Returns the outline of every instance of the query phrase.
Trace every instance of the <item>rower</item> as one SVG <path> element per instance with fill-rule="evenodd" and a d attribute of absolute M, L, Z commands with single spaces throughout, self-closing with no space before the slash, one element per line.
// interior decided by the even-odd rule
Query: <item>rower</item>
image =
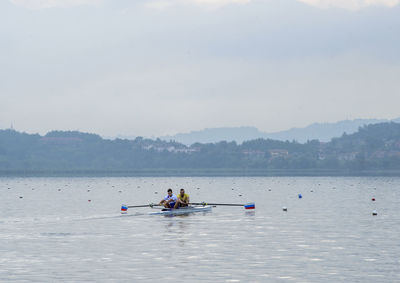
<path fill-rule="evenodd" d="M 169 188 L 167 192 L 168 193 L 167 196 L 165 196 L 163 200 L 161 200 L 159 204 L 162 205 L 166 208 L 173 208 L 177 202 L 178 198 L 174 195 L 171 188 Z"/>
<path fill-rule="evenodd" d="M 176 209 L 180 207 L 184 207 L 188 206 L 190 201 L 189 199 L 189 195 L 184 192 L 186 191 L 182 188 L 181 190 L 180 188 L 180 194 L 178 194 L 178 199 L 176 203 L 175 204 L 174 208 Z"/>

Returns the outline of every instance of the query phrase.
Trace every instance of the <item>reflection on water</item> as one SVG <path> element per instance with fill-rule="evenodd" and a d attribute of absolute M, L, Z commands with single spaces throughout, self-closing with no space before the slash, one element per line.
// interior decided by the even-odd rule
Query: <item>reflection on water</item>
<path fill-rule="evenodd" d="M 246 216 L 255 216 L 255 210 L 246 210 L 245 213 Z"/>
<path fill-rule="evenodd" d="M 189 227 L 190 223 L 190 221 L 183 221 L 182 217 L 183 218 L 190 217 L 190 215 L 180 215 L 178 216 L 163 216 L 171 219 L 171 221 L 166 222 L 166 227 L 169 232 L 174 231 L 178 228 L 179 231 L 185 232 L 185 230 L 184 229 Z M 173 226 L 174 230 L 173 230 L 167 228 L 172 228 Z M 179 218 L 181 219 L 176 219 Z"/>
<path fill-rule="evenodd" d="M 400 263 L 399 259 L 400 215 L 400 178 L 269 178 L 31 178 L 0 178 L 0 281 L 69 282 L 156 282 L 284 282 L 400 282 Z M 176 189 L 184 187 L 194 202 L 204 201 L 242 203 L 256 200 L 256 210 L 245 210 L 241 207 L 216 207 L 210 212 L 176 216 L 148 215 L 150 208 L 129 209 L 128 214 L 122 216 L 119 211 L 121 203 L 140 204 L 156 202 L 154 192 L 170 187 Z M 377 210 L 378 216 L 372 216 L 372 210 Z"/>

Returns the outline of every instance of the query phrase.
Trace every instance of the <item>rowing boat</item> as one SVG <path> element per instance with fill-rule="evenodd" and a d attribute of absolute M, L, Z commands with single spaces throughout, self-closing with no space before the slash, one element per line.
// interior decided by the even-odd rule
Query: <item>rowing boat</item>
<path fill-rule="evenodd" d="M 208 212 L 212 210 L 212 206 L 207 205 L 205 206 L 193 206 L 181 207 L 177 209 L 170 208 L 166 208 L 159 210 L 161 211 L 154 212 L 150 212 L 149 215 L 183 215 L 192 213 L 203 212 Z"/>
<path fill-rule="evenodd" d="M 190 205 L 186 207 L 181 207 L 176 209 L 172 208 L 163 208 L 157 212 L 152 212 L 148 215 L 181 215 L 199 212 L 207 212 L 212 210 L 212 206 L 219 206 L 217 205 L 226 206 L 241 206 L 248 210 L 248 209 L 255 210 L 255 204 L 254 202 L 243 204 L 221 203 L 210 203 L 203 202 L 199 203 L 190 203 Z M 121 207 L 121 214 L 126 214 L 129 207 L 130 208 L 141 208 L 148 207 L 152 208 L 159 207 L 162 205 L 150 203 L 152 204 L 138 205 L 132 205 L 128 206 L 123 204 Z"/>

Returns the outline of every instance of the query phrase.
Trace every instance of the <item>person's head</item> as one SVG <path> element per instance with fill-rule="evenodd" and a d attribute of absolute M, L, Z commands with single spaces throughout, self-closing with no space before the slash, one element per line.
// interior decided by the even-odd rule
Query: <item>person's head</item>
<path fill-rule="evenodd" d="M 180 189 L 180 194 L 183 196 L 185 194 L 185 190 L 183 189 L 184 188 Z"/>
<path fill-rule="evenodd" d="M 167 191 L 169 196 L 172 196 L 172 189 L 170 188 L 169 187 L 168 191 Z"/>

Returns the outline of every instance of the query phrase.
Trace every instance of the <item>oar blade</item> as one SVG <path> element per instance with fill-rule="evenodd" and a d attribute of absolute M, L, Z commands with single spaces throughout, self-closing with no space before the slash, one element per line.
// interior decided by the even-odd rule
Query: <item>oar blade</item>
<path fill-rule="evenodd" d="M 251 209 L 255 209 L 255 203 L 254 202 L 252 203 L 248 203 L 244 205 L 244 207 L 246 210 Z"/>
<path fill-rule="evenodd" d="M 121 208 L 121 214 L 126 214 L 128 209 L 128 206 L 126 205 L 122 205 Z"/>

